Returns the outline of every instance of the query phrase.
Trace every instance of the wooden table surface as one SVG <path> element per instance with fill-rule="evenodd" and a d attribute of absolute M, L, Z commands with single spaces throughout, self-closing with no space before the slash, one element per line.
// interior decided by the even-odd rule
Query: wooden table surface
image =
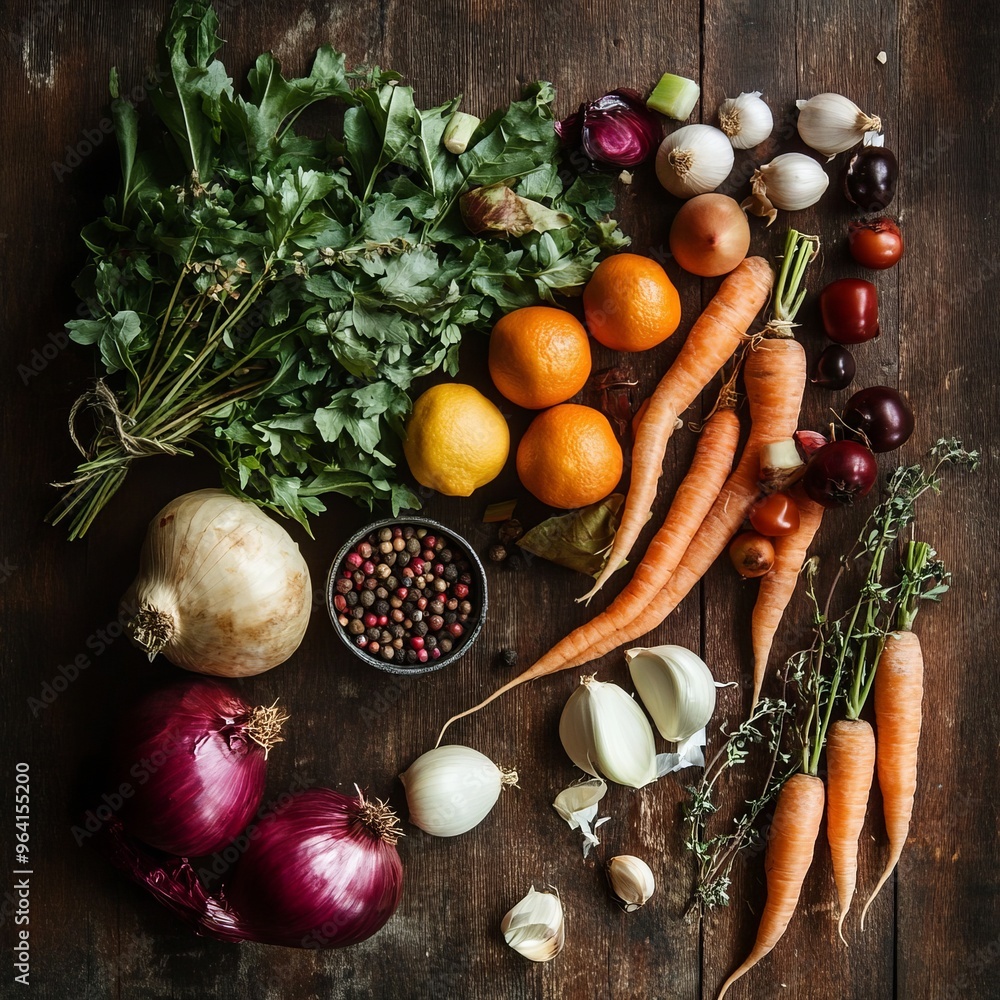
<path fill-rule="evenodd" d="M 450 734 L 520 771 L 521 783 L 477 830 L 456 840 L 436 840 L 409 826 L 400 847 L 407 884 L 399 912 L 378 936 L 350 950 L 319 953 L 199 940 L 71 835 L 74 810 L 117 710 L 150 681 L 177 673 L 166 663 L 151 666 L 117 634 L 116 601 L 132 577 L 146 522 L 180 491 L 215 484 L 212 467 L 194 459 L 142 461 L 84 541 L 72 543 L 42 520 L 75 457 L 65 430 L 68 408 L 93 374 L 91 353 L 61 341 L 59 331 L 77 307 L 69 285 L 85 254 L 76 234 L 117 180 L 115 144 L 103 128 L 109 67 L 134 87 L 150 64 L 168 0 L 13 0 L 4 4 L 2 205 L 4 506 L 0 523 L 0 602 L 3 612 L 2 899 L 10 900 L 15 762 L 27 762 L 31 777 L 30 988 L 13 983 L 11 910 L 3 903 L 0 995 L 54 998 L 452 998 L 591 997 L 710 998 L 751 944 L 764 893 L 760 855 L 737 867 L 732 906 L 699 922 L 681 919 L 692 877 L 678 816 L 688 772 L 639 791 L 613 786 L 605 799 L 601 846 L 583 862 L 579 839 L 550 808 L 555 793 L 579 776 L 559 746 L 555 725 L 578 671 L 519 690 Z M 793 924 L 773 955 L 732 990 L 731 997 L 889 1000 L 996 997 L 1000 969 L 995 568 L 997 531 L 990 504 L 997 491 L 996 314 L 989 291 L 999 268 L 996 58 L 1000 21 L 991 0 L 936 0 L 583 2 L 338 0 L 220 0 L 224 61 L 239 80 L 257 52 L 272 48 L 290 71 L 303 71 L 317 45 L 330 41 L 349 57 L 401 70 L 425 107 L 462 91 L 468 110 L 483 114 L 539 76 L 557 84 L 559 114 L 618 85 L 648 88 L 665 69 L 700 79 L 703 99 L 694 120 L 710 121 L 723 97 L 760 88 L 775 111 L 775 139 L 739 157 L 725 192 L 743 193 L 753 164 L 791 146 L 795 99 L 832 89 L 881 114 L 902 174 L 892 213 L 900 219 L 908 247 L 900 266 L 879 276 L 883 336 L 858 350 L 859 384 L 895 384 L 911 398 L 919 424 L 898 460 L 916 460 L 939 435 L 955 434 L 984 452 L 979 478 L 953 477 L 945 497 L 924 502 L 917 523 L 955 572 L 953 593 L 917 621 L 928 665 L 916 816 L 898 873 L 847 950 L 836 939 L 834 890 L 823 838 Z M 296 529 L 317 586 L 317 607 L 304 644 L 287 664 L 241 685 L 253 702 L 280 698 L 294 717 L 268 775 L 271 795 L 301 780 L 348 789 L 355 781 L 406 810 L 397 773 L 431 745 L 440 722 L 510 676 L 493 665 L 498 648 L 514 646 L 524 665 L 588 614 L 572 601 L 585 582 L 568 571 L 516 558 L 488 569 L 492 610 L 478 646 L 457 667 L 420 678 L 399 680 L 344 656 L 321 602 L 322 581 L 335 550 L 367 515 L 345 502 L 317 520 L 315 542 Z M 721 681 L 745 679 L 750 662 L 747 625 L 755 590 L 720 564 L 652 638 L 698 649 Z M 497 927 L 505 910 L 533 884 L 558 886 L 569 916 L 566 951 L 550 965 L 531 965 L 505 947 Z M 619 215 L 637 250 L 663 256 L 674 203 L 645 168 L 619 195 Z M 818 207 L 794 216 L 794 225 L 825 240 L 822 280 L 860 274 L 845 251 L 846 209 L 834 183 Z M 658 893 L 643 911 L 625 916 L 608 900 L 601 863 L 619 852 L 642 855 L 657 873 Z M 466 502 L 433 497 L 425 508 L 486 550 L 491 538 L 480 520 L 486 503 L 519 494 L 511 460 L 501 478 Z M 870 888 L 886 853 L 877 797 L 862 839 L 860 885 Z M 641 400 L 679 347 L 681 336 L 634 360 Z M 829 516 L 818 549 L 834 558 L 863 519 L 859 511 Z M 666 263 L 681 291 L 686 327 L 713 289 Z M 693 434 L 682 433 L 667 450 L 664 484 L 675 485 L 692 452 Z M 50 706 L 30 702 L 75 659 L 86 666 Z M 795 601 L 778 641 L 787 653 L 805 630 L 806 606 Z M 484 341 L 467 344 L 462 376 L 485 387 Z M 753 250 L 773 255 L 785 229 L 785 217 L 770 232 L 754 221 Z M 802 425 L 820 427 L 832 397 L 810 391 Z M 799 333 L 811 358 L 822 343 L 813 301 Z M 723 689 L 716 721 L 737 719 L 746 691 Z M 597 664 L 603 677 L 628 683 L 618 653 Z M 529 523 L 545 512 L 525 498 L 518 512 Z M 515 436 L 528 418 L 506 405 Z M 670 492 L 662 490 L 647 539 Z M 599 348 L 595 369 L 614 360 Z"/>

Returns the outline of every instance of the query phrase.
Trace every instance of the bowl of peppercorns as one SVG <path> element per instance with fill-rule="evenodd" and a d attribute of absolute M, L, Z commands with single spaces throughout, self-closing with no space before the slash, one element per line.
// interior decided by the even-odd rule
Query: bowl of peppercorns
<path fill-rule="evenodd" d="M 487 586 L 483 566 L 470 545 L 458 534 L 430 519 L 415 517 L 404 520 L 388 519 L 370 524 L 350 538 L 339 551 L 330 569 L 327 585 L 327 604 L 337 634 L 356 656 L 373 666 L 398 674 L 420 674 L 439 669 L 460 659 L 474 643 L 484 625 L 487 609 Z"/>

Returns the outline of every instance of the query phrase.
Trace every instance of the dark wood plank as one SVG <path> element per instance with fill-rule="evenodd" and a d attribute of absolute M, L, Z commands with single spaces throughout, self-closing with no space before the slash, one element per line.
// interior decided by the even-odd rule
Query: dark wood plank
<path fill-rule="evenodd" d="M 0 167 L 3 351 L 2 432 L 9 473 L 0 532 L 6 709 L 0 716 L 5 785 L 17 759 L 30 762 L 34 781 L 32 842 L 39 869 L 32 895 L 33 986 L 38 997 L 205 997 L 709 997 L 751 941 L 763 893 L 761 858 L 740 865 L 731 908 L 699 926 L 680 920 L 691 878 L 678 818 L 683 782 L 670 778 L 643 792 L 610 788 L 601 845 L 588 860 L 549 803 L 576 774 L 557 742 L 557 719 L 578 671 L 520 690 L 450 734 L 519 769 L 523 780 L 479 829 L 454 841 L 435 840 L 410 827 L 401 847 L 408 887 L 399 913 L 378 937 L 347 951 L 316 954 L 257 946 L 232 947 L 198 939 L 76 843 L 71 827 L 117 709 L 171 667 L 150 666 L 115 633 L 118 595 L 127 587 L 148 516 L 178 493 L 215 482 L 211 465 L 190 459 L 141 462 L 85 542 L 72 544 L 41 520 L 54 495 L 46 485 L 73 466 L 64 416 L 92 370 L 89 356 L 57 338 L 75 303 L 69 284 L 84 255 L 76 236 L 116 174 L 114 145 L 104 130 L 106 69 L 115 64 L 130 85 L 140 82 L 169 3 L 130 4 L 6 3 L 1 73 L 10 142 Z M 968 6 L 968 22 L 989 27 L 974 50 L 945 2 L 892 5 L 856 0 L 836 8 L 810 0 L 777 3 L 551 4 L 299 0 L 280 6 L 220 0 L 225 63 L 239 80 L 257 51 L 271 46 L 292 71 L 304 70 L 316 45 L 332 40 L 354 62 L 377 62 L 405 72 L 424 106 L 463 91 L 468 109 L 483 114 L 538 76 L 556 82 L 561 114 L 613 85 L 649 86 L 665 68 L 703 80 L 702 120 L 710 122 L 721 97 L 759 87 L 774 107 L 780 142 L 741 156 L 727 190 L 745 189 L 749 166 L 787 148 L 793 100 L 828 88 L 884 114 L 904 170 L 898 204 L 909 247 L 901 268 L 876 279 L 882 294 L 883 337 L 858 352 L 861 382 L 900 383 L 917 405 L 921 428 L 905 454 L 916 458 L 941 428 L 995 452 L 994 341 L 985 291 L 996 271 L 992 142 L 978 110 L 996 103 L 995 82 L 985 95 L 997 22 L 986 0 Z M 777 951 L 730 995 L 832 997 L 991 996 L 1000 950 L 996 867 L 995 681 L 988 639 L 996 608 L 982 565 L 998 539 L 987 505 L 996 477 L 988 465 L 980 479 L 928 504 L 920 524 L 956 571 L 955 591 L 919 623 L 928 661 L 927 706 L 916 820 L 894 898 L 886 889 L 865 936 L 838 948 L 833 927 L 833 887 L 822 839 L 798 916 Z M 367 519 L 360 509 L 337 502 L 319 523 L 315 542 L 297 533 L 314 575 L 318 606 L 303 647 L 286 666 L 240 685 L 253 700 L 281 698 L 294 717 L 269 777 L 272 796 L 298 781 L 348 788 L 356 781 L 406 809 L 396 774 L 434 741 L 439 722 L 506 678 L 492 659 L 498 648 L 516 646 L 523 665 L 590 613 L 573 602 L 582 579 L 519 557 L 489 569 L 493 612 L 476 650 L 453 670 L 402 683 L 345 657 L 331 634 L 320 594 L 327 567 L 344 536 Z M 747 628 L 754 589 L 737 586 L 722 564 L 650 639 L 698 647 L 720 678 L 741 678 L 750 667 Z M 567 907 L 568 947 L 547 967 L 529 965 L 504 946 L 497 927 L 505 910 L 533 883 L 557 885 Z M 666 236 L 675 207 L 646 168 L 619 197 L 620 215 L 638 250 L 662 259 L 682 290 L 685 330 L 714 285 L 699 286 L 667 259 Z M 652 863 L 660 889 L 645 910 L 625 916 L 607 899 L 601 864 L 615 853 L 637 853 Z M 427 509 L 486 550 L 492 538 L 479 519 L 486 503 L 520 494 L 512 467 L 469 503 L 434 497 Z M 815 210 L 794 216 L 795 225 L 825 237 L 823 280 L 854 273 L 841 238 L 849 215 L 832 189 Z M 653 533 L 693 450 L 693 435 L 682 433 L 667 452 L 662 493 L 642 539 Z M 641 400 L 680 346 L 680 335 L 634 362 Z M 872 885 L 885 849 L 877 804 L 863 841 L 861 888 Z M 89 663 L 51 704 L 33 711 L 27 699 L 40 697 L 78 655 Z M 861 514 L 828 519 L 822 550 L 836 553 L 857 528 Z M 467 344 L 462 378 L 486 385 L 482 343 Z M 754 224 L 754 251 L 774 254 L 782 245 L 783 219 L 769 232 Z M 795 648 L 806 609 L 798 599 L 780 636 L 785 652 Z M 811 358 L 821 345 L 815 309 L 806 308 L 801 336 Z M 602 677 L 627 683 L 619 653 L 595 664 Z M 812 393 L 802 423 L 821 424 L 828 399 Z M 738 716 L 742 691 L 721 693 L 719 719 Z M 542 506 L 524 501 L 519 511 L 528 523 L 545 515 Z M 515 435 L 528 417 L 505 404 Z M 5 967 L 0 996 L 16 995 Z M 595 368 L 616 359 L 599 349 Z"/>

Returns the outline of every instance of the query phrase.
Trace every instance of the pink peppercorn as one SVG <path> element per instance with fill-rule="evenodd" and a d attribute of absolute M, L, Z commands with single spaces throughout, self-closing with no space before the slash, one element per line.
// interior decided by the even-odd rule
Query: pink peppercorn
<path fill-rule="evenodd" d="M 436 632 L 442 629 L 444 624 L 443 619 L 440 615 L 431 615 L 428 620 L 428 627 L 432 632 Z"/>
<path fill-rule="evenodd" d="M 414 575 L 421 575 L 425 569 L 424 560 L 417 558 L 415 558 L 410 561 L 409 566 L 412 570 Z"/>
<path fill-rule="evenodd" d="M 416 650 L 423 650 L 425 645 L 423 636 L 414 636 L 409 639 L 409 643 L 412 648 Z"/>
<path fill-rule="evenodd" d="M 358 552 L 351 552 L 346 556 L 345 563 L 352 568 L 355 569 L 361 566 L 364 561 Z"/>
<path fill-rule="evenodd" d="M 370 612 L 365 614 L 363 620 L 366 627 L 375 627 L 378 623 L 378 616 Z"/>
<path fill-rule="evenodd" d="M 435 648 L 430 652 L 431 659 L 437 660 L 436 659 L 440 658 L 441 654 L 441 650 L 439 648 Z"/>
<path fill-rule="evenodd" d="M 342 612 L 346 610 L 347 606 L 346 598 L 343 594 L 337 593 L 334 598 L 334 607 L 338 612 Z"/>
<path fill-rule="evenodd" d="M 419 649 L 417 652 L 417 656 L 418 662 L 424 663 L 428 661 L 429 657 L 429 652 L 425 649 Z"/>
<path fill-rule="evenodd" d="M 395 595 L 401 600 L 405 600 L 408 596 L 409 592 L 408 587 L 400 586 L 394 591 Z"/>
<path fill-rule="evenodd" d="M 462 599 L 468 596 L 469 590 L 468 586 L 462 583 L 459 583 L 454 586 L 453 591 L 454 594 L 457 598 Z"/>
<path fill-rule="evenodd" d="M 424 544 L 427 549 L 432 550 L 435 548 L 437 541 L 436 536 L 430 535 L 428 534 L 424 539 Z"/>
<path fill-rule="evenodd" d="M 464 632 L 463 626 L 456 621 L 448 626 L 447 629 L 456 638 L 461 636 Z"/>
<path fill-rule="evenodd" d="M 389 618 L 387 615 L 380 615 L 377 619 L 377 626 L 383 627 L 388 624 Z"/>
<path fill-rule="evenodd" d="M 426 597 L 420 597 L 416 603 L 416 607 L 422 611 L 427 609 L 428 605 L 428 601 Z"/>
<path fill-rule="evenodd" d="M 436 563 L 433 567 L 433 573 L 435 577 L 443 576 L 444 572 L 444 566 L 440 563 Z"/>
<path fill-rule="evenodd" d="M 428 548 L 422 551 L 422 557 L 425 562 L 432 562 L 434 555 L 433 549 Z"/>
<path fill-rule="evenodd" d="M 375 572 L 375 566 L 370 560 L 362 562 L 361 567 L 362 571 L 364 572 L 366 576 L 372 576 Z"/>

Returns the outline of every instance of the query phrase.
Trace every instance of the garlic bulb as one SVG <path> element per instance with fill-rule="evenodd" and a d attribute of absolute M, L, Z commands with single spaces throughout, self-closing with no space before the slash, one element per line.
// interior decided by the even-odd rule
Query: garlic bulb
<path fill-rule="evenodd" d="M 677 197 L 686 198 L 715 190 L 728 176 L 734 164 L 733 147 L 724 133 L 718 129 L 704 124 L 692 124 L 681 128 L 667 135 L 658 149 L 655 166 L 657 176 L 662 186 Z"/>
<path fill-rule="evenodd" d="M 139 573 L 120 603 L 127 634 L 152 659 L 161 651 L 173 664 L 198 673 L 230 677 L 256 675 L 284 662 L 297 649 L 305 633 L 313 605 L 309 569 L 289 533 L 255 505 L 218 489 L 207 489 L 183 495 L 164 507 L 149 524 L 141 554 Z"/>
<path fill-rule="evenodd" d="M 753 175 L 751 182 L 751 195 L 742 202 L 742 207 L 753 214 L 767 218 L 769 226 L 776 219 L 777 209 L 796 211 L 809 207 L 817 202 L 828 187 L 829 179 L 821 164 L 806 154 L 792 152 L 779 155 L 770 162 L 759 167 Z"/>
<path fill-rule="evenodd" d="M 734 99 L 727 99 L 720 106 L 718 114 L 721 130 L 729 139 L 732 146 L 737 149 L 749 149 L 759 144 L 769 137 L 773 128 L 773 118 L 771 110 L 761 98 L 761 92 L 743 93 Z"/>
<path fill-rule="evenodd" d="M 559 722 L 560 739 L 568 755 L 578 767 L 595 777 L 603 776 L 609 780 L 638 789 L 656 779 L 657 774 L 656 755 L 652 730 L 640 706 L 618 685 L 597 681 L 594 675 L 581 677 L 581 682 L 566 703 Z"/>
<path fill-rule="evenodd" d="M 801 100 L 796 102 L 799 112 L 797 127 L 800 136 L 807 145 L 830 158 L 853 147 L 863 140 L 866 133 L 881 132 L 882 125 L 879 116 L 869 116 L 850 100 L 842 95 L 831 93 L 822 93 L 806 101 Z"/>
<path fill-rule="evenodd" d="M 503 787 L 518 783 L 517 771 L 501 769 L 482 753 L 463 745 L 446 745 L 437 747 L 423 754 L 400 776 L 407 799 L 410 821 L 425 832 L 438 837 L 456 836 L 474 828 L 488 815 L 498 800 Z"/>
<path fill-rule="evenodd" d="M 714 711 L 716 702 L 716 690 L 713 676 L 704 661 L 689 649 L 676 645 L 663 645 L 651 648 L 638 647 L 628 650 L 625 655 L 633 682 L 643 703 L 664 739 L 680 743 L 706 726 Z"/>
<path fill-rule="evenodd" d="M 608 876 L 613 892 L 621 902 L 626 912 L 632 912 L 638 909 L 650 899 L 655 890 L 655 881 L 651 870 L 646 862 L 636 856 L 623 855 L 612 858 L 608 865 Z"/>
<path fill-rule="evenodd" d="M 557 956 L 564 947 L 565 939 L 564 916 L 561 901 L 556 893 L 538 892 L 532 887 L 526 896 L 507 912 L 501 923 L 501 930 L 508 945 L 524 957 L 535 962 L 546 962 Z"/>

